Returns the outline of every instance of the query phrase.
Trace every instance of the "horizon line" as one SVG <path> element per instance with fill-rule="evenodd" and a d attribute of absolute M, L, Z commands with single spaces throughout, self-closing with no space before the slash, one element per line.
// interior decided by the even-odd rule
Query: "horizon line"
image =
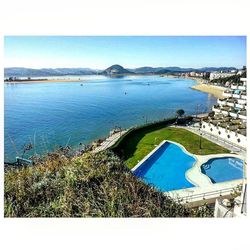
<path fill-rule="evenodd" d="M 185 69 L 195 69 L 212 68 L 233 68 L 240 69 L 240 67 L 233 66 L 209 66 L 197 67 L 189 66 L 191 67 L 173 66 L 145 66 L 129 67 L 125 67 L 119 64 L 113 64 L 103 69 L 99 68 L 83 67 L 46 67 L 35 68 L 31 67 L 21 66 L 10 66 L 4 67 L 4 69 L 11 68 L 16 68 L 33 69 L 37 70 L 46 69 L 78 69 L 76 68 L 83 69 L 101 70 L 104 70 L 110 67 L 115 65 L 119 65 L 126 69 L 134 69 L 147 67 L 154 68 L 173 68 L 175 67 Z M 242 67 L 246 65 L 242 65 L 241 68 L 244 68 Z"/>

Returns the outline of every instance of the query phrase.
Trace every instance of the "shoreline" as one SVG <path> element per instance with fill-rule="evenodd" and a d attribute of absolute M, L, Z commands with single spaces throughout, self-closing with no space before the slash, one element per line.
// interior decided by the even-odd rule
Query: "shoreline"
<path fill-rule="evenodd" d="M 197 84 L 191 87 L 194 91 L 195 90 L 211 94 L 217 98 L 217 99 L 221 99 L 226 98 L 223 95 L 224 90 L 226 90 L 226 88 L 218 86 L 210 85 L 202 83 L 204 82 L 198 81 L 197 80 Z"/>
<path fill-rule="evenodd" d="M 211 94 L 217 98 L 224 98 L 223 95 L 223 91 L 227 88 L 222 87 L 205 84 L 204 85 L 205 80 L 203 79 L 192 77 L 185 77 L 173 75 L 169 74 L 170 75 L 158 75 L 161 77 L 179 78 L 186 79 L 190 79 L 195 81 L 197 83 L 191 87 L 194 91 L 195 90 Z M 34 80 L 20 81 L 4 81 L 4 83 L 11 84 L 19 84 L 38 83 L 43 83 L 62 82 L 83 82 L 85 81 L 79 78 L 77 79 L 50 79 L 38 80 L 32 79 Z"/>
<path fill-rule="evenodd" d="M 37 80 L 33 79 L 35 80 L 19 81 L 4 81 L 4 83 L 15 84 L 25 83 L 23 84 L 32 83 L 40 83 L 55 82 L 81 82 L 82 80 L 82 82 L 85 80 L 77 79 L 49 79 L 41 80 Z"/>
<path fill-rule="evenodd" d="M 218 99 L 222 99 L 226 97 L 223 96 L 224 89 L 225 90 L 227 89 L 224 87 L 217 86 L 206 84 L 207 80 L 201 79 L 202 78 L 189 77 L 177 76 L 173 75 L 169 75 L 165 77 L 170 77 L 186 79 L 190 79 L 195 81 L 197 83 L 189 88 L 191 88 L 191 89 L 207 93 L 211 94 Z"/>

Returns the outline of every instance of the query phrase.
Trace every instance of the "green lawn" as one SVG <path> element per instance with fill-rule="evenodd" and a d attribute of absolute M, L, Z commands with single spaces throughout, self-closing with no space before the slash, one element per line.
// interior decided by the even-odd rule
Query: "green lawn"
<path fill-rule="evenodd" d="M 145 129 L 139 130 L 131 136 L 126 137 L 121 144 L 119 149 L 122 153 L 122 156 L 126 163 L 129 168 L 132 168 L 150 152 L 155 148 L 155 145 L 159 145 L 163 140 L 171 140 L 177 142 L 181 144 L 190 152 L 198 155 L 202 155 L 220 153 L 229 153 L 230 151 L 203 138 L 201 140 L 201 150 L 200 147 L 200 138 L 199 136 L 181 128 L 166 127 L 158 129 L 154 130 L 150 129 Z"/>

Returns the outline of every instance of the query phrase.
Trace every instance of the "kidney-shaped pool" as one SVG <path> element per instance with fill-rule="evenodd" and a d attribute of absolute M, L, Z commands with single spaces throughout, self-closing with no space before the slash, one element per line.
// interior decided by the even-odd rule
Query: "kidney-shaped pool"
<path fill-rule="evenodd" d="M 165 192 L 175 190 L 186 188 L 194 187 L 194 185 L 187 180 L 185 174 L 187 170 L 191 168 L 196 161 L 194 157 L 188 154 L 179 146 L 177 144 L 166 141 L 163 144 L 133 171 L 134 175 L 141 179 L 148 184 L 152 185 L 161 191 Z"/>

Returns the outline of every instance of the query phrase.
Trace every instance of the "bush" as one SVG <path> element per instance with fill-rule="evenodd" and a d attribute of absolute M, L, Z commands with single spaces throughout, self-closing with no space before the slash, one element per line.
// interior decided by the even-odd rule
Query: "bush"
<path fill-rule="evenodd" d="M 145 184 L 139 180 L 126 168 L 121 160 L 111 152 L 106 151 L 95 154 L 88 153 L 78 156 L 69 158 L 55 154 L 49 154 L 43 161 L 38 163 L 33 167 L 28 167 L 20 169 L 10 169 L 5 174 L 4 213 L 6 217 L 183 217 L 212 216 L 212 212 L 206 208 L 202 213 L 197 209 L 189 209 L 167 197 L 153 188 Z"/>

